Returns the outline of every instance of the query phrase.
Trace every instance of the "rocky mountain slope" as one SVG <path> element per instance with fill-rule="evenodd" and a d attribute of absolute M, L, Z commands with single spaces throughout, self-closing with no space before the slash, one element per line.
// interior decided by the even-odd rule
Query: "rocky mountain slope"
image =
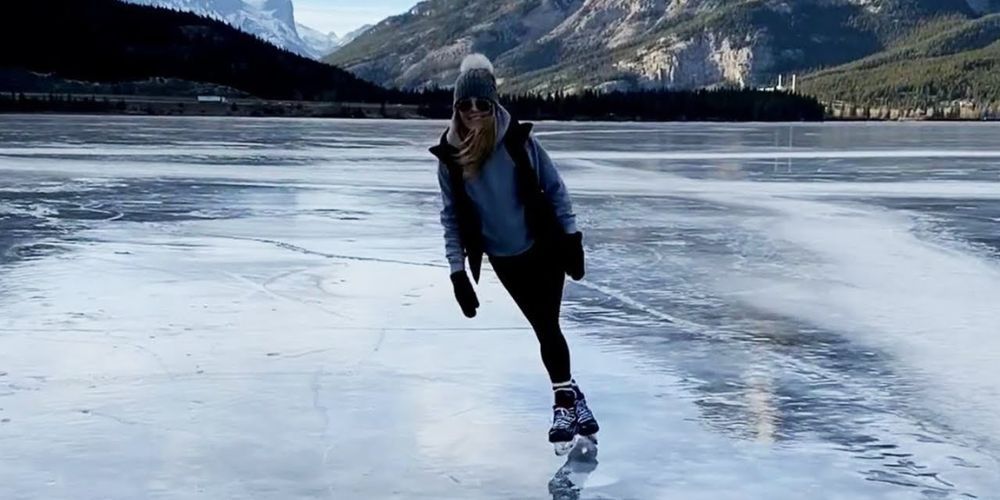
<path fill-rule="evenodd" d="M 387 19 L 325 59 L 369 80 L 385 85 L 412 88 L 451 84 L 460 58 L 469 52 L 482 51 L 494 59 L 506 91 L 564 91 L 585 88 L 621 89 L 688 88 L 721 85 L 764 85 L 781 73 L 804 72 L 838 66 L 894 47 L 921 26 L 946 18 L 969 20 L 1000 9 L 998 0 L 505 0 L 425 0 L 404 14 Z"/>

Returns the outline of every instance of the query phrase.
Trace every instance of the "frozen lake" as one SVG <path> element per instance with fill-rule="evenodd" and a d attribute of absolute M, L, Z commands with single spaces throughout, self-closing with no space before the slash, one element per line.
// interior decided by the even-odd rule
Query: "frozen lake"
<path fill-rule="evenodd" d="M 567 287 L 564 319 L 575 370 L 602 425 L 599 462 L 568 475 L 546 441 L 551 396 L 533 336 L 487 265 L 477 320 L 465 320 L 452 298 L 439 223 L 435 163 L 426 149 L 438 139 L 443 123 L 428 122 L 0 116 L 0 499 L 419 499 L 903 499 L 1000 498 L 1000 126 L 909 124 L 538 124 L 537 133 L 559 164 L 575 200 L 588 251 L 589 278 Z"/>

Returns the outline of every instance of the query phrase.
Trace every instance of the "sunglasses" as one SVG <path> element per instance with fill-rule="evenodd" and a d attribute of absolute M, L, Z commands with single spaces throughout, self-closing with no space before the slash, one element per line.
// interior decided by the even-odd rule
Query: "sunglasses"
<path fill-rule="evenodd" d="M 494 104 L 489 100 L 474 98 L 470 99 L 463 99 L 457 102 L 455 107 L 461 112 L 468 112 L 474 109 L 484 112 L 492 112 Z"/>

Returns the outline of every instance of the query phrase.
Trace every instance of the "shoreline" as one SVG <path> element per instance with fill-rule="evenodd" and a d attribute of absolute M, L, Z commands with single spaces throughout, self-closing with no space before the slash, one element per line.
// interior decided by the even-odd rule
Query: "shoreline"
<path fill-rule="evenodd" d="M 151 96 L 92 94 L 23 93 L 3 90 L 0 94 L 0 114 L 49 115 L 138 116 L 265 118 L 368 119 L 419 120 L 445 119 L 430 105 L 353 102 L 335 102 L 268 100 L 253 98 L 222 98 L 212 95 L 213 101 L 205 101 L 195 97 Z M 652 119 L 634 116 L 595 116 L 579 115 L 570 119 L 541 115 L 520 117 L 525 120 L 537 121 L 669 123 L 692 122 L 733 123 L 775 123 L 779 122 L 812 123 L 832 122 L 837 123 L 982 123 L 1000 122 L 1000 117 L 977 117 L 915 116 L 892 118 L 847 117 L 829 111 L 822 120 L 746 120 L 725 118 L 688 120 L 684 119 Z"/>
<path fill-rule="evenodd" d="M 332 120 L 445 120 L 445 118 L 415 114 L 383 114 L 364 111 L 357 113 L 349 112 L 333 114 L 295 114 L 291 113 L 277 114 L 259 114 L 212 112 L 155 113 L 83 110 L 50 109 L 52 110 L 0 110 L 0 116 L 33 115 L 99 116 L 146 117 L 210 118 L 303 119 Z M 574 119 L 560 119 L 548 117 L 526 117 L 522 119 L 537 122 L 619 123 L 805 123 L 830 123 L 845 124 L 878 123 L 885 124 L 896 123 L 903 124 L 926 123 L 944 124 L 951 123 L 968 125 L 977 123 L 990 124 L 1000 123 L 1000 119 L 945 118 L 897 119 L 869 119 L 826 117 L 822 120 L 802 120 L 798 121 L 774 120 L 701 119 L 693 120 L 653 120 L 632 117 L 628 118 L 604 117 L 578 117 Z"/>
<path fill-rule="evenodd" d="M 420 104 L 399 104 L 372 102 L 338 102 L 271 100 L 248 97 L 203 96 L 195 97 L 123 95 L 84 93 L 66 93 L 20 92 L 0 90 L 0 114 L 52 114 L 146 116 L 179 116 L 284 118 L 422 119 L 448 119 L 451 107 L 429 102 Z M 523 120 L 538 121 L 620 122 L 683 122 L 696 121 L 730 123 L 749 121 L 725 116 L 739 116 L 740 110 L 735 108 L 718 113 L 718 117 L 699 117 L 695 119 L 659 119 L 633 115 L 597 114 L 582 114 L 563 116 L 547 112 L 523 113 L 518 116 Z M 762 122 L 776 122 L 789 121 L 787 117 L 775 112 L 773 119 L 750 120 Z M 816 122 L 823 121 L 803 118 L 796 122 Z"/>

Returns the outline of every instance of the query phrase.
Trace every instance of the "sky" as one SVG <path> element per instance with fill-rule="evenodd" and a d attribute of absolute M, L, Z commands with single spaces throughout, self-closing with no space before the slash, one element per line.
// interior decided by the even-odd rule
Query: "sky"
<path fill-rule="evenodd" d="M 341 36 L 366 24 L 375 24 L 387 17 L 405 12 L 415 5 L 420 0 L 294 0 L 295 13 L 296 21 L 306 26 L 325 32 L 333 31 Z"/>

